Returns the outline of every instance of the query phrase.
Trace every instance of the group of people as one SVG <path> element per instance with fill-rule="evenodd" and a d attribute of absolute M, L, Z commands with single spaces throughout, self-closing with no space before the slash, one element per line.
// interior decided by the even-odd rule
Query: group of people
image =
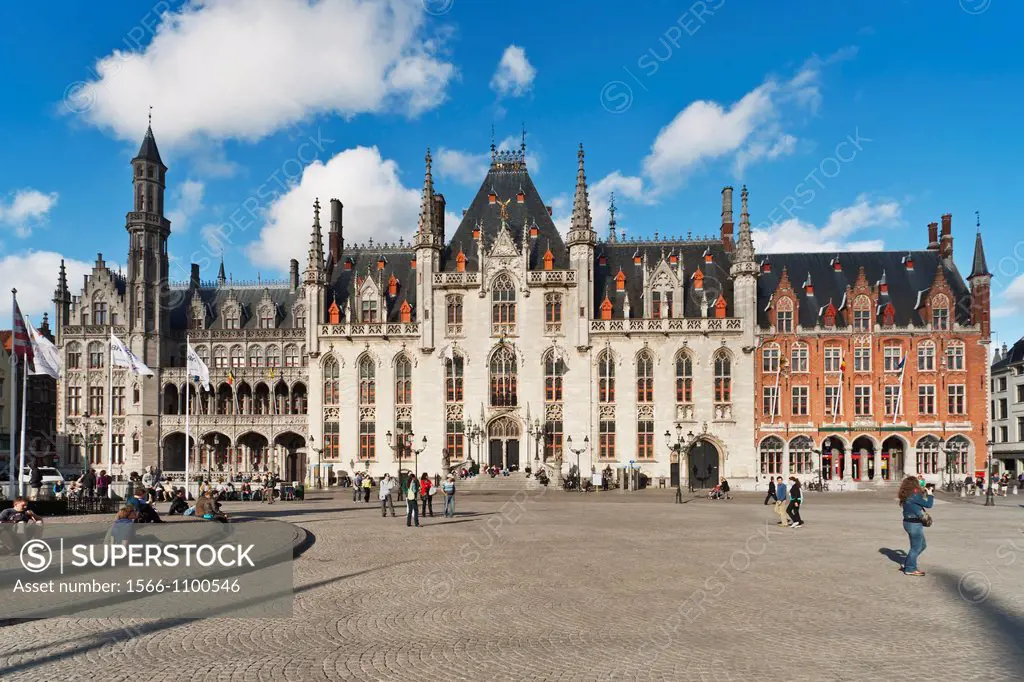
<path fill-rule="evenodd" d="M 790 486 L 788 491 L 782 475 L 773 480 L 769 480 L 769 489 L 763 504 L 768 505 L 770 500 L 774 500 L 774 508 L 779 517 L 779 526 L 798 528 L 805 525 L 801 517 L 800 510 L 802 502 L 802 492 L 800 480 L 795 476 L 789 476 Z"/>
<path fill-rule="evenodd" d="M 382 517 L 386 517 L 390 511 L 391 516 L 395 518 L 394 492 L 400 488 L 406 502 L 406 515 L 407 527 L 419 526 L 420 515 L 434 517 L 433 506 L 433 497 L 439 488 L 444 493 L 444 504 L 443 515 L 449 518 L 455 515 L 455 477 L 451 474 L 438 486 L 435 480 L 430 477 L 425 471 L 419 479 L 411 475 L 403 483 L 387 473 L 378 481 L 378 497 L 381 507 Z M 368 503 L 374 481 L 368 474 L 358 473 L 353 483 L 353 501 L 357 501 L 362 497 L 364 503 Z"/>

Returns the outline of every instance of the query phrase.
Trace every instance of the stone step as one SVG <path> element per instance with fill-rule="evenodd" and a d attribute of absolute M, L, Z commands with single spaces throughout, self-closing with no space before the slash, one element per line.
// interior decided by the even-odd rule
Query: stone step
<path fill-rule="evenodd" d="M 475 477 L 456 481 L 456 492 L 497 492 L 527 490 L 535 490 L 542 487 L 538 480 L 533 477 L 527 477 L 523 474 L 512 474 L 508 476 L 497 476 L 493 478 L 486 474 Z"/>

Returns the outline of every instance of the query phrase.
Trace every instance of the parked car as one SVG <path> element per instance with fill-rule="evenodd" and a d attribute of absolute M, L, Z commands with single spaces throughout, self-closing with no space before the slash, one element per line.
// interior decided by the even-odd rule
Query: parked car
<path fill-rule="evenodd" d="M 65 479 L 58 469 L 51 467 L 38 467 L 42 475 L 42 482 L 44 486 L 52 486 L 52 484 L 59 481 L 63 483 Z M 31 473 L 27 467 L 23 474 L 22 480 L 26 485 L 30 483 Z"/>

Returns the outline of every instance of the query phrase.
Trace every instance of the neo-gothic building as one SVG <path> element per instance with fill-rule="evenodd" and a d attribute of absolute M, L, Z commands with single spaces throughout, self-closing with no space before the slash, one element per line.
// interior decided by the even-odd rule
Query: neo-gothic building
<path fill-rule="evenodd" d="M 100 257 L 78 296 L 72 296 L 62 267 L 55 296 L 57 338 L 63 357 L 58 419 L 64 467 L 106 467 L 106 401 L 112 401 L 113 469 L 120 474 L 158 463 L 166 472 L 181 472 L 186 464 L 185 406 L 188 389 L 193 442 L 193 471 L 277 471 L 290 479 L 321 478 L 367 469 L 375 475 L 402 469 L 434 472 L 469 462 L 567 471 L 578 462 L 582 471 L 635 468 L 651 476 L 708 487 L 725 475 L 737 487 L 750 487 L 770 472 L 814 476 L 813 454 L 832 433 L 826 466 L 838 478 L 915 469 L 903 460 L 926 435 L 970 441 L 966 454 L 977 454 L 987 421 L 975 413 L 970 377 L 988 344 L 988 276 L 979 242 L 970 292 L 952 264 L 952 238 L 946 226 L 926 252 L 822 257 L 780 253 L 759 261 L 752 242 L 747 190 L 741 190 L 738 226 L 733 221 L 733 188 L 724 188 L 717 236 L 620 240 L 612 209 L 607 235 L 600 240 L 592 221 L 581 145 L 570 226 L 564 240 L 527 170 L 525 149 L 491 152 L 490 168 L 458 227 L 446 232 L 444 196 L 434 190 L 428 151 L 418 223 L 399 244 L 346 244 L 342 202 L 331 198 L 325 233 L 319 200 L 315 202 L 305 269 L 292 259 L 288 281 L 238 283 L 225 276 L 223 262 L 216 282 L 201 282 L 196 264 L 187 283 L 168 284 L 168 221 L 164 215 L 165 173 L 151 129 L 132 163 L 134 208 L 127 214 L 128 272 L 112 272 Z M 927 409 L 947 396 L 947 411 L 897 408 L 890 426 L 891 341 L 907 348 L 936 343 L 932 358 L 947 357 L 941 381 L 919 395 Z M 156 374 L 145 379 L 114 369 L 112 395 L 107 395 L 106 339 L 113 330 Z M 211 368 L 212 393 L 187 388 L 184 365 L 186 336 Z M 900 460 L 885 444 L 900 430 Z M 782 358 L 794 358 L 793 371 L 779 377 Z M 918 397 L 916 383 L 903 394 L 908 406 Z M 945 385 L 962 376 L 965 393 Z M 837 403 L 836 382 L 850 384 Z M 832 376 L 850 362 L 852 375 Z M 792 404 L 779 397 L 792 390 Z"/>

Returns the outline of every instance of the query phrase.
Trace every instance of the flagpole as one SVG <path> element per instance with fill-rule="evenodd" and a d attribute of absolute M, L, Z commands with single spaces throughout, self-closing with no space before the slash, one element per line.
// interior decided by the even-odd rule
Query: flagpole
<path fill-rule="evenodd" d="M 189 375 L 188 362 L 187 360 L 190 349 L 189 335 L 186 335 L 186 373 L 185 392 L 186 394 L 185 401 L 185 497 L 187 502 L 189 494 L 189 461 L 191 456 L 190 409 L 190 398 L 191 378 Z"/>
<path fill-rule="evenodd" d="M 26 425 L 27 386 L 28 366 L 26 362 L 22 368 L 22 389 L 20 437 L 19 476 L 19 490 L 21 495 L 25 495 L 25 484 L 24 480 L 25 468 Z M 16 392 L 16 378 L 13 386 Z"/>
<path fill-rule="evenodd" d="M 896 424 L 902 402 L 903 383 L 906 363 L 906 355 L 903 356 L 900 371 L 898 395 L 893 417 L 893 424 Z"/>
<path fill-rule="evenodd" d="M 106 398 L 106 406 L 107 428 L 106 438 L 108 466 L 109 470 L 108 475 L 111 479 L 111 484 L 108 484 L 107 489 L 108 498 L 112 498 L 113 494 L 113 469 L 112 416 L 112 404 L 113 400 L 112 387 L 112 375 L 113 363 L 112 344 L 113 332 L 111 331 L 108 341 L 108 380 Z"/>
<path fill-rule="evenodd" d="M 16 421 L 18 396 L 17 389 L 17 355 L 13 335 L 16 325 L 14 321 L 14 317 L 17 306 L 16 296 L 17 290 L 12 288 L 12 350 L 10 358 L 11 374 L 11 384 L 13 396 L 10 408 L 9 463 L 9 477 L 8 494 L 12 499 L 17 493 L 19 484 L 16 478 L 15 455 L 16 446 L 15 435 L 15 425 Z"/>

